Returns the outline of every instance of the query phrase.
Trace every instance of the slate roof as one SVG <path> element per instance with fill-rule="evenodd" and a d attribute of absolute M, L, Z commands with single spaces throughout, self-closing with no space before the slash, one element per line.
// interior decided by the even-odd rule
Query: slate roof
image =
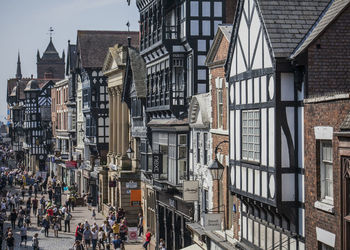
<path fill-rule="evenodd" d="M 348 113 L 343 121 L 340 126 L 340 129 L 343 130 L 350 130 L 350 113 Z"/>
<path fill-rule="evenodd" d="M 331 0 L 259 0 L 259 5 L 267 31 L 274 53 L 274 57 L 289 57 L 300 42 L 316 22 Z"/>
<path fill-rule="evenodd" d="M 41 58 L 41 60 L 59 60 L 62 58 L 60 58 L 58 53 L 56 49 L 53 44 L 52 39 L 50 39 L 50 41 L 46 49 Z"/>
<path fill-rule="evenodd" d="M 128 37 L 131 37 L 131 46 L 138 47 L 139 33 L 130 31 L 96 31 L 78 30 L 77 41 L 77 49 L 80 54 L 81 64 L 83 68 L 102 68 L 109 47 L 112 47 L 116 44 L 124 45 L 128 45 Z"/>
<path fill-rule="evenodd" d="M 334 0 L 323 15 L 321 15 L 310 31 L 296 49 L 292 55 L 291 58 L 295 58 L 297 56 L 303 51 L 329 26 L 339 15 L 344 10 L 350 5 L 350 0 Z"/>
<path fill-rule="evenodd" d="M 233 25 L 232 24 L 228 25 L 229 24 L 225 24 L 223 25 L 219 25 L 219 28 L 222 32 L 227 40 L 230 41 L 232 34 Z"/>

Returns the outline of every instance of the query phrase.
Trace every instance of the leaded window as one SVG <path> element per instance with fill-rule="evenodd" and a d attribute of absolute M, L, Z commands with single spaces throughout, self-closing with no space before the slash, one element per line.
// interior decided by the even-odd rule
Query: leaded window
<path fill-rule="evenodd" d="M 260 110 L 243 110 L 242 113 L 242 159 L 250 161 L 254 161 L 259 162 L 260 160 Z"/>

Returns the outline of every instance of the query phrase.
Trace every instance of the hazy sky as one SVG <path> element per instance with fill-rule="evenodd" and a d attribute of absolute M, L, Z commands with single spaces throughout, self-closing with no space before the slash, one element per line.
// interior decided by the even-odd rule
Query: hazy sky
<path fill-rule="evenodd" d="M 0 93 L 0 120 L 3 121 L 7 111 L 6 94 L 7 79 L 15 77 L 17 64 L 17 53 L 20 52 L 23 77 L 30 77 L 32 73 L 36 78 L 36 57 L 37 49 L 39 49 L 41 55 L 46 48 L 49 42 L 49 27 L 53 27 L 54 31 L 53 38 L 53 42 L 60 56 L 63 50 L 67 51 L 67 41 L 71 39 L 71 43 L 76 43 L 76 38 L 77 30 L 127 30 L 126 22 L 130 21 L 130 30 L 138 30 L 138 23 L 139 17 L 138 10 L 135 4 L 135 0 L 132 0 L 129 7 L 126 0 L 0 0 L 0 80 L 1 84 Z"/>

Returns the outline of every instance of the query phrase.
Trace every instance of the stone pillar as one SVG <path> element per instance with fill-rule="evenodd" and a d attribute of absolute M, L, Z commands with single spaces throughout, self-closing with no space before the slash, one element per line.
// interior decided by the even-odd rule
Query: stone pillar
<path fill-rule="evenodd" d="M 113 155 L 116 156 L 118 152 L 118 144 L 119 144 L 117 136 L 118 132 L 118 128 L 117 126 L 118 120 L 117 116 L 118 108 L 117 109 L 118 103 L 118 96 L 117 92 L 115 88 L 113 88 L 113 124 L 113 146 Z"/>
<path fill-rule="evenodd" d="M 122 115 L 122 110 L 121 95 L 119 89 L 116 91 L 118 92 L 117 97 L 117 117 L 116 121 L 118 129 L 117 134 L 117 155 L 120 156 L 122 155 L 122 139 L 121 141 L 122 135 Z"/>
<path fill-rule="evenodd" d="M 109 155 L 112 155 L 113 153 L 113 146 L 114 148 L 113 141 L 113 91 L 110 89 L 108 89 L 109 103 Z"/>

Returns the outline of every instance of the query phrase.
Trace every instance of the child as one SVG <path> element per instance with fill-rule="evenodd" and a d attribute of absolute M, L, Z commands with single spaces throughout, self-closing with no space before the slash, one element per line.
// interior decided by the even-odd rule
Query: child
<path fill-rule="evenodd" d="M 23 240 L 25 244 L 25 248 L 26 247 L 27 243 L 27 225 L 25 222 L 20 229 L 21 240 L 20 245 L 21 247 Z"/>
<path fill-rule="evenodd" d="M 57 237 L 58 237 L 58 233 L 59 227 L 60 226 L 57 219 L 54 221 L 54 236 Z"/>
<path fill-rule="evenodd" d="M 96 212 L 94 207 L 92 210 L 92 218 L 95 222 L 96 218 Z"/>

